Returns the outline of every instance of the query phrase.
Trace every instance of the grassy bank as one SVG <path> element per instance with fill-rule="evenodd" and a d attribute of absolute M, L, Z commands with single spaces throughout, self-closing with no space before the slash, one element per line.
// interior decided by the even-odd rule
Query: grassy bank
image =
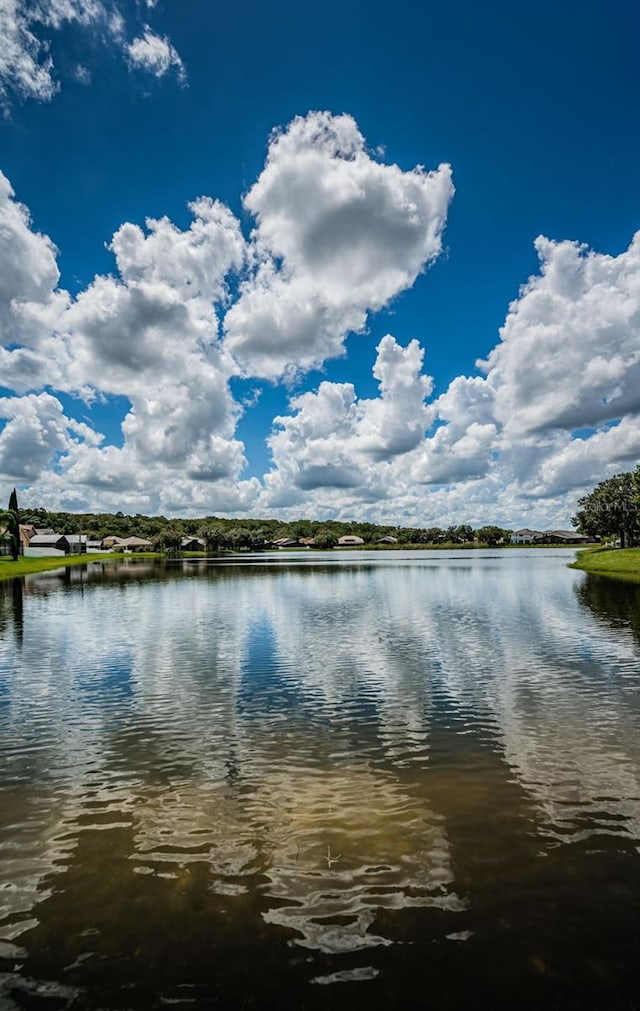
<path fill-rule="evenodd" d="M 593 573 L 640 581 L 640 548 L 618 549 L 605 547 L 588 549 L 579 552 L 577 557 L 570 567 Z"/>
<path fill-rule="evenodd" d="M 39 572 L 96 561 L 113 560 L 119 556 L 109 553 L 73 555 L 61 557 L 39 557 L 29 558 L 21 557 L 15 562 L 10 558 L 0 556 L 0 580 L 4 580 Z"/>

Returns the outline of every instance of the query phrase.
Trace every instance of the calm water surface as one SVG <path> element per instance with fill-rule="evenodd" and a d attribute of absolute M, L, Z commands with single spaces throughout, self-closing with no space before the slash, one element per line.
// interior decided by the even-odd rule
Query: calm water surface
<path fill-rule="evenodd" d="M 639 1008 L 640 993 L 640 587 L 566 570 L 572 551 L 286 554 L 228 562 L 127 563 L 68 570 L 0 584 L 0 1009 L 377 1008 Z"/>

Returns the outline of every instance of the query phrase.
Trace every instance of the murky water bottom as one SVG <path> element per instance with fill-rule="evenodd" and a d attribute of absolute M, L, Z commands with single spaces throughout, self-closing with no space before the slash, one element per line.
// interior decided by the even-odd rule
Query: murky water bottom
<path fill-rule="evenodd" d="M 301 556 L 231 564 L 137 565 L 54 574 L 0 586 L 0 1009 L 52 1009 L 424 1007 L 640 1008 L 640 589 L 568 571 L 564 552 L 539 552 Z"/>

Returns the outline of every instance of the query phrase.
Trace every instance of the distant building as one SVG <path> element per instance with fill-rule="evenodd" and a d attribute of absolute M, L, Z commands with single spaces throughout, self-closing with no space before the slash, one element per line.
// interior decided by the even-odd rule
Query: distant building
<path fill-rule="evenodd" d="M 538 531 L 525 528 L 511 533 L 511 543 L 516 544 L 521 544 L 542 543 L 543 539 L 543 533 Z"/>
<path fill-rule="evenodd" d="M 36 528 L 31 524 L 20 524 L 19 528 L 21 551 L 23 551 L 25 547 L 28 547 L 31 539 L 36 533 Z"/>
<path fill-rule="evenodd" d="M 544 532 L 544 543 L 554 544 L 555 543 L 578 544 L 589 542 L 589 538 L 574 531 L 554 530 Z"/>
<path fill-rule="evenodd" d="M 36 534 L 31 537 L 28 546 L 24 546 L 23 553 L 25 557 L 54 557 L 67 555 L 70 551 L 70 545 L 67 536 L 54 533 Z"/>
<path fill-rule="evenodd" d="M 339 546 L 359 546 L 364 544 L 364 539 L 355 535 L 345 535 L 340 537 L 337 542 Z"/>
<path fill-rule="evenodd" d="M 86 535 L 78 534 L 67 534 L 66 537 L 69 547 L 69 553 L 78 554 L 86 553 L 87 547 L 87 539 Z"/>
<path fill-rule="evenodd" d="M 133 536 L 128 538 L 121 540 L 119 547 L 123 548 L 126 551 L 136 552 L 153 551 L 153 543 L 149 540 Z"/>
<path fill-rule="evenodd" d="M 377 540 L 376 543 L 381 544 L 398 544 L 398 539 L 392 535 L 385 535 Z"/>
<path fill-rule="evenodd" d="M 181 550 L 186 551 L 206 551 L 206 544 L 203 539 L 195 537 L 183 537 L 181 543 Z"/>
<path fill-rule="evenodd" d="M 580 544 L 589 542 L 589 538 L 574 531 L 561 530 L 539 531 L 527 529 L 517 530 L 511 534 L 511 543 L 520 544 Z"/>

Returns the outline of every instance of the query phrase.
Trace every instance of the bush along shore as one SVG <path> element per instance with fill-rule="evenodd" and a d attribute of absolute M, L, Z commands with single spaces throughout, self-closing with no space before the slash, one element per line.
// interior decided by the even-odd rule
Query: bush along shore
<path fill-rule="evenodd" d="M 632 548 L 623 548 L 600 547 L 586 549 L 579 552 L 576 559 L 569 567 L 590 573 L 640 581 L 640 547 Z"/>

